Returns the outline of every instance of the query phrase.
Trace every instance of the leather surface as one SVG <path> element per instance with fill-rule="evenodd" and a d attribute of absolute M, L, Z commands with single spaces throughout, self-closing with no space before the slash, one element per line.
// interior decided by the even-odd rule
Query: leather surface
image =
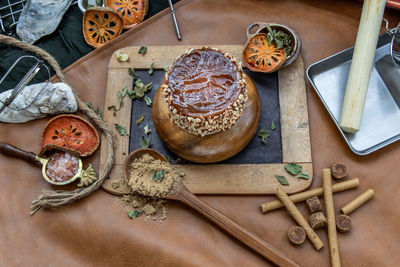
<path fill-rule="evenodd" d="M 164 223 L 144 222 L 142 217 L 131 221 L 124 211 L 113 203 L 113 197 L 101 190 L 74 204 L 55 210 L 42 210 L 30 218 L 29 209 L 31 202 L 43 190 L 51 187 L 41 178 L 39 169 L 27 163 L 0 155 L 0 266 L 74 266 L 78 265 L 93 266 L 271 266 L 264 259 L 191 210 L 178 203 L 170 201 L 168 217 Z M 244 44 L 246 40 L 246 28 L 251 22 L 260 21 L 284 23 L 294 28 L 299 34 L 303 42 L 302 55 L 306 66 L 316 61 L 340 51 L 354 44 L 362 4 L 351 1 L 260 1 L 184 0 L 176 5 L 176 12 L 183 38 L 180 43 L 176 38 L 171 18 L 168 12 L 162 12 L 112 42 L 108 45 L 93 52 L 66 69 L 66 78 L 85 101 L 92 101 L 95 106 L 103 106 L 108 62 L 113 50 L 132 45 L 221 44 Z M 348 234 L 338 234 L 340 254 L 343 266 L 396 266 L 400 260 L 400 203 L 398 165 L 400 158 L 400 142 L 395 143 L 368 156 L 358 157 L 350 151 L 311 86 L 307 81 L 310 126 L 315 178 L 312 187 L 321 186 L 321 170 L 337 161 L 344 161 L 350 168 L 350 177 L 359 177 L 361 185 L 357 189 L 334 195 L 336 210 L 369 187 L 375 190 L 375 198 L 352 214 L 353 228 Z M 330 266 L 326 231 L 320 230 L 316 231 L 326 246 L 319 251 L 315 251 L 308 239 L 300 248 L 290 245 L 287 239 L 287 231 L 294 222 L 283 209 L 263 215 L 260 211 L 260 204 L 274 196 L 205 196 L 201 199 L 288 255 L 303 266 Z M 37 152 L 40 134 L 47 120 L 43 119 L 23 124 L 0 124 L 0 139 L 25 149 Z M 398 24 L 399 16 L 396 10 L 386 10 L 385 17 L 389 19 L 391 28 Z M 98 168 L 99 151 L 86 161 L 93 161 Z M 307 214 L 304 204 L 297 204 L 303 214 Z"/>

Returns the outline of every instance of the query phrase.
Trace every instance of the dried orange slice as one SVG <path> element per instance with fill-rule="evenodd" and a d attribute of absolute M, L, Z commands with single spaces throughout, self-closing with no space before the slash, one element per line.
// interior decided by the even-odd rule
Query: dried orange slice
<path fill-rule="evenodd" d="M 86 156 L 90 155 L 98 148 L 100 141 L 99 135 L 94 127 L 89 122 L 78 116 L 69 114 L 67 115 L 60 115 L 55 117 L 48 122 L 45 127 L 42 134 L 40 146 L 40 155 L 44 155 L 48 151 L 55 149 L 63 150 L 81 156 Z"/>
<path fill-rule="evenodd" d="M 124 29 L 130 28 L 134 26 L 142 21 L 146 15 L 148 10 L 148 0 L 106 0 L 106 6 L 111 8 L 117 11 L 121 16 L 123 20 L 123 25 Z"/>
<path fill-rule="evenodd" d="M 120 35 L 122 31 L 123 24 L 122 19 L 117 12 L 110 8 L 97 7 L 93 7 L 86 10 L 83 17 L 83 29 L 84 37 L 87 43 L 93 47 L 97 48 Z"/>
<path fill-rule="evenodd" d="M 277 70 L 284 64 L 286 60 L 286 56 L 284 48 L 277 48 L 276 45 L 271 42 L 269 45 L 267 35 L 263 33 L 259 33 L 251 37 L 248 41 L 243 52 L 243 60 L 245 64 L 250 70 L 260 72 L 268 73 L 273 72 Z"/>

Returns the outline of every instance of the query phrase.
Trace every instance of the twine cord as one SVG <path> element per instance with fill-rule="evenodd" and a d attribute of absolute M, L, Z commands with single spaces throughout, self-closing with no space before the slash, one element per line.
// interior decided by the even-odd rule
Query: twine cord
<path fill-rule="evenodd" d="M 107 146 L 108 153 L 104 167 L 100 170 L 100 174 L 97 180 L 92 184 L 86 187 L 78 188 L 71 191 L 57 190 L 56 191 L 50 190 L 43 190 L 37 199 L 32 202 L 31 211 L 31 216 L 41 208 L 54 208 L 69 204 L 85 197 L 97 190 L 101 185 L 111 170 L 114 162 L 113 138 L 111 130 L 107 126 L 104 121 L 99 118 L 96 113 L 89 108 L 79 97 L 72 87 L 71 87 L 76 99 L 78 105 L 78 109 L 88 116 L 102 132 L 107 141 L 103 143 Z M 52 55 L 40 48 L 23 42 L 11 37 L 0 34 L 0 43 L 14 46 L 26 51 L 34 54 L 48 62 L 51 67 L 55 70 L 57 76 L 62 83 L 67 83 L 64 75 L 59 65 Z"/>

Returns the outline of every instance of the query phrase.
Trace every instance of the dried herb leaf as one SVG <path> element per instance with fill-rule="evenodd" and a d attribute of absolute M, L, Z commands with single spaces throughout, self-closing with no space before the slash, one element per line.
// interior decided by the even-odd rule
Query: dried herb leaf
<path fill-rule="evenodd" d="M 120 135 L 121 136 L 129 136 L 129 134 L 127 132 L 126 128 L 123 126 L 118 124 L 114 124 L 116 128 Z"/>
<path fill-rule="evenodd" d="M 103 0 L 96 0 L 96 5 L 98 6 L 102 6 L 103 4 Z"/>
<path fill-rule="evenodd" d="M 101 112 L 99 107 L 98 106 L 97 111 L 95 110 L 93 105 L 90 101 L 87 103 L 86 104 L 90 109 L 96 113 L 97 113 L 97 115 L 102 121 L 102 117 Z"/>
<path fill-rule="evenodd" d="M 144 128 L 144 132 L 146 136 L 151 133 L 151 129 L 149 127 L 147 123 L 146 126 Z"/>
<path fill-rule="evenodd" d="M 137 210 L 133 211 L 129 211 L 128 214 L 129 218 L 132 219 L 142 214 L 144 212 L 141 210 Z"/>
<path fill-rule="evenodd" d="M 138 125 L 143 122 L 144 118 L 144 115 L 140 116 L 136 121 L 136 125 Z"/>
<path fill-rule="evenodd" d="M 142 136 L 141 141 L 142 148 L 149 148 L 151 145 L 151 139 L 147 140 L 144 136 Z"/>
<path fill-rule="evenodd" d="M 164 67 L 163 71 L 164 69 L 164 73 L 166 73 L 168 70 L 168 66 L 167 66 L 165 67 Z"/>
<path fill-rule="evenodd" d="M 289 182 L 288 181 L 284 176 L 274 175 L 277 180 L 283 185 L 289 185 Z"/>
<path fill-rule="evenodd" d="M 94 110 L 93 104 L 89 101 L 90 102 L 86 103 L 87 107 L 88 107 L 92 110 Z"/>
<path fill-rule="evenodd" d="M 113 116 L 116 116 L 116 112 L 117 110 L 115 106 L 113 104 L 112 106 L 108 106 L 107 109 L 109 110 L 113 110 Z"/>
<path fill-rule="evenodd" d="M 276 128 L 274 120 L 272 120 L 271 126 L 271 130 L 275 130 Z"/>
<path fill-rule="evenodd" d="M 164 174 L 165 174 L 164 170 L 159 170 L 161 171 L 155 171 L 153 176 L 152 179 L 154 181 L 160 181 L 164 178 Z"/>
<path fill-rule="evenodd" d="M 136 97 L 136 92 L 133 90 L 128 90 L 127 92 L 128 96 L 132 99 L 138 99 L 137 95 Z"/>
<path fill-rule="evenodd" d="M 138 79 L 138 80 L 135 81 L 135 85 L 134 90 L 136 94 L 136 97 L 141 98 L 142 98 L 147 91 L 147 88 L 142 81 Z"/>
<path fill-rule="evenodd" d="M 266 25 L 265 25 L 268 31 L 267 36 L 268 44 L 275 43 L 278 49 L 284 47 L 285 52 L 288 56 L 290 54 L 293 48 L 291 44 L 292 40 L 291 36 L 283 31 L 272 29 L 267 23 Z"/>
<path fill-rule="evenodd" d="M 126 86 L 124 86 L 121 93 L 121 97 L 124 98 L 127 94 L 128 90 Z"/>
<path fill-rule="evenodd" d="M 152 88 L 152 83 L 151 82 L 148 84 L 146 84 L 146 92 L 150 91 Z"/>
<path fill-rule="evenodd" d="M 148 72 L 149 75 L 153 75 L 152 74 L 154 70 L 154 67 L 155 63 L 153 62 L 150 66 L 150 68 Z"/>
<path fill-rule="evenodd" d="M 151 106 L 152 105 L 152 101 L 150 97 L 146 96 L 144 96 L 144 100 L 147 106 Z"/>
<path fill-rule="evenodd" d="M 308 180 L 310 178 L 308 174 L 305 172 L 301 173 L 301 174 L 296 177 L 299 178 L 300 178 Z"/>
<path fill-rule="evenodd" d="M 138 54 L 140 54 L 145 55 L 147 51 L 147 47 L 146 46 L 142 46 L 142 48 L 141 46 L 138 52 Z"/>
<path fill-rule="evenodd" d="M 257 136 L 261 138 L 262 143 L 266 144 L 264 143 L 266 143 L 266 138 L 270 137 L 269 136 L 269 132 L 267 130 L 263 129 L 261 129 L 258 133 L 257 131 Z"/>
<path fill-rule="evenodd" d="M 135 80 L 139 79 L 138 75 L 136 74 L 134 70 L 130 67 L 128 69 L 129 74 L 133 77 L 134 81 Z"/>
<path fill-rule="evenodd" d="M 98 117 L 102 120 L 103 120 L 102 117 L 101 111 L 99 107 L 97 108 L 97 112 L 96 112 Z"/>
<path fill-rule="evenodd" d="M 83 0 L 82 2 L 82 6 L 86 9 L 88 8 L 88 0 Z"/>
<path fill-rule="evenodd" d="M 286 164 L 285 167 L 286 171 L 293 175 L 298 175 L 302 170 L 302 166 L 295 163 L 289 163 L 291 164 Z"/>

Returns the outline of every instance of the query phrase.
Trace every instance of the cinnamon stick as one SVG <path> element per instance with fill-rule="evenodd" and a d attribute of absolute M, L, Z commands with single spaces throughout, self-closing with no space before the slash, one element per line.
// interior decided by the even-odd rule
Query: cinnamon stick
<path fill-rule="evenodd" d="M 285 206 L 289 213 L 292 217 L 305 231 L 307 236 L 317 250 L 321 249 L 324 246 L 323 243 L 318 236 L 310 226 L 306 220 L 294 204 L 280 186 L 278 186 L 276 193 L 277 196 L 282 202 Z"/>
<path fill-rule="evenodd" d="M 323 189 L 324 188 L 321 187 L 295 194 L 289 196 L 289 198 L 293 203 L 297 203 L 305 200 L 312 197 L 317 196 L 322 196 L 323 194 Z M 349 180 L 342 182 L 337 183 L 332 186 L 332 190 L 334 193 L 343 191 L 357 187 L 359 184 L 359 180 L 358 178 L 354 178 Z M 261 209 L 262 213 L 264 213 L 280 208 L 284 207 L 283 203 L 278 199 L 277 200 L 273 200 L 268 202 L 265 202 L 261 204 Z"/>
<path fill-rule="evenodd" d="M 331 266 L 336 267 L 341 267 L 339 252 L 337 237 L 336 223 L 335 218 L 335 214 L 333 196 L 331 180 L 332 180 L 331 169 L 323 169 L 322 172 L 323 187 L 324 193 L 324 200 L 326 209 L 328 230 L 328 237 L 330 250 L 331 262 Z"/>
<path fill-rule="evenodd" d="M 371 199 L 374 195 L 374 190 L 372 189 L 368 189 L 368 190 L 364 192 L 351 201 L 340 209 L 343 214 L 347 215 L 354 211 L 355 210 L 367 201 Z"/>

